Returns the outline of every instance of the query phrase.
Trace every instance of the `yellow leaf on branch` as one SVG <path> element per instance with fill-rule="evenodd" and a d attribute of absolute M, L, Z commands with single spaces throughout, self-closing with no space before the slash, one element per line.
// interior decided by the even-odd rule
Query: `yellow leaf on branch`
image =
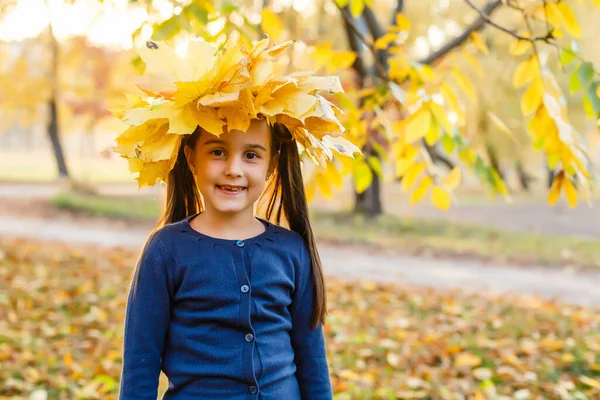
<path fill-rule="evenodd" d="M 274 40 L 278 40 L 283 32 L 283 26 L 279 18 L 273 11 L 266 7 L 261 10 L 261 29 Z"/>
<path fill-rule="evenodd" d="M 409 167 L 405 174 L 403 175 L 402 180 L 402 184 L 401 186 L 403 191 L 406 192 L 413 186 L 417 178 L 425 168 L 425 164 L 422 162 L 417 162 Z"/>
<path fill-rule="evenodd" d="M 543 93 L 544 89 L 543 85 L 542 80 L 539 76 L 535 76 L 532 82 L 528 88 L 524 93 L 521 99 L 521 110 L 524 116 L 527 116 L 532 113 L 536 111 L 542 103 L 543 99 Z"/>
<path fill-rule="evenodd" d="M 427 192 L 428 190 L 431 186 L 433 182 L 432 178 L 429 176 L 425 176 L 421 181 L 415 190 L 412 192 L 410 200 L 410 204 L 413 205 L 419 202 L 424 196 Z"/>
<path fill-rule="evenodd" d="M 333 195 L 332 188 L 331 190 L 331 185 L 326 176 L 324 173 L 318 173 L 316 176 L 316 183 L 319 189 L 324 196 L 324 197 L 328 199 L 332 199 Z"/>
<path fill-rule="evenodd" d="M 443 181 L 445 188 L 449 191 L 453 191 L 459 184 L 461 180 L 461 170 L 458 166 L 453 168 L 451 172 L 443 179 Z"/>
<path fill-rule="evenodd" d="M 389 45 L 391 43 L 395 41 L 398 37 L 399 36 L 395 33 L 387 33 L 376 40 L 374 44 L 376 49 L 386 49 Z"/>
<path fill-rule="evenodd" d="M 443 188 L 439 186 L 434 186 L 432 190 L 432 201 L 434 205 L 440 209 L 445 211 L 445 210 L 449 209 L 451 202 L 451 198 L 448 192 Z"/>
<path fill-rule="evenodd" d="M 577 191 L 570 179 L 566 178 L 564 180 L 563 187 L 568 203 L 571 208 L 575 207 L 578 201 Z"/>
<path fill-rule="evenodd" d="M 574 13 L 570 7 L 564 0 L 560 2 L 556 3 L 561 21 L 563 26 L 569 34 L 576 38 L 581 38 L 582 32 L 581 28 L 576 18 Z"/>
<path fill-rule="evenodd" d="M 447 112 L 442 106 L 436 103 L 431 102 L 429 105 L 430 110 L 437 123 L 443 128 L 446 133 L 452 133 L 453 129 L 453 126 L 449 119 L 448 120 Z"/>
<path fill-rule="evenodd" d="M 514 56 L 518 56 L 523 54 L 530 50 L 532 47 L 530 41 L 518 39 L 512 43 L 509 49 L 510 54 Z"/>
<path fill-rule="evenodd" d="M 538 75 L 540 71 L 538 62 L 534 54 L 529 59 L 522 61 L 516 69 L 513 76 L 513 85 L 517 88 L 519 88 L 530 82 L 534 77 Z"/>
<path fill-rule="evenodd" d="M 471 39 L 474 44 L 484 55 L 488 55 L 489 51 L 484 41 L 481 37 L 477 32 L 472 32 L 471 35 Z"/>
<path fill-rule="evenodd" d="M 475 91 L 469 79 L 457 68 L 453 66 L 452 71 L 456 79 L 458 84 L 465 93 L 471 100 L 475 101 L 476 97 Z"/>
<path fill-rule="evenodd" d="M 428 108 L 424 106 L 417 111 L 410 119 L 407 123 L 405 127 L 405 143 L 412 143 L 420 139 L 425 136 L 428 132 L 430 128 L 431 122 L 431 113 Z"/>
<path fill-rule="evenodd" d="M 560 195 L 561 188 L 564 180 L 564 172 L 561 171 L 561 172 L 557 174 L 554 178 L 548 197 L 548 202 L 550 205 L 554 205 L 557 201 Z"/>
<path fill-rule="evenodd" d="M 477 58 L 470 54 L 465 52 L 463 52 L 463 56 L 473 67 L 479 76 L 482 77 L 483 75 L 483 69 Z"/>
<path fill-rule="evenodd" d="M 406 16 L 401 13 L 397 13 L 395 18 L 396 22 L 395 27 L 398 31 L 409 30 L 410 30 L 411 26 L 411 22 L 410 21 Z"/>

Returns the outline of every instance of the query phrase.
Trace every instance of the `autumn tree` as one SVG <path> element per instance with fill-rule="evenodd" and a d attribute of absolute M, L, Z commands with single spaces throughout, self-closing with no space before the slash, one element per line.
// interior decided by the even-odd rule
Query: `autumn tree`
<path fill-rule="evenodd" d="M 580 135 L 570 123 L 564 94 L 553 71 L 563 72 L 566 65 L 573 65 L 577 70 L 575 77 L 587 94 L 582 98 L 590 119 L 597 120 L 600 109 L 600 99 L 597 92 L 598 76 L 592 64 L 584 60 L 575 42 L 581 38 L 581 30 L 571 1 L 535 0 L 493 0 L 479 4 L 471 0 L 460 1 L 460 13 L 470 12 L 471 21 L 445 43 L 423 57 L 415 58 L 411 50 L 412 19 L 406 11 L 406 2 L 398 0 L 385 25 L 374 10 L 373 2 L 358 0 L 336 0 L 339 22 L 343 30 L 347 45 L 334 47 L 322 40 L 313 42 L 309 54 L 316 56 L 316 65 L 334 64 L 342 75 L 351 67 L 354 82 L 345 95 L 335 99 L 347 112 L 346 124 L 355 143 L 364 149 L 364 157 L 332 165 L 314 172 L 308 184 L 309 193 L 317 189 L 327 195 L 333 195 L 333 188 L 344 174 L 352 174 L 357 192 L 355 210 L 370 215 L 382 213 L 380 189 L 381 181 L 386 175 L 385 164 L 395 164 L 395 173 L 413 203 L 420 201 L 430 191 L 433 203 L 443 210 L 451 205 L 454 188 L 460 183 L 463 168 L 470 170 L 493 191 L 507 197 L 509 193 L 499 172 L 497 158 L 492 147 L 476 148 L 464 134 L 466 114 L 478 98 L 470 76 L 482 72 L 480 58 L 488 55 L 490 46 L 507 49 L 508 61 L 517 60 L 518 64 L 513 73 L 514 95 L 520 97 L 520 109 L 534 148 L 543 151 L 548 167 L 555 173 L 548 201 L 553 204 L 563 190 L 571 206 L 575 205 L 579 196 L 589 199 L 591 173 L 589 160 Z M 151 26 L 153 40 L 174 40 L 184 32 L 212 41 L 222 40 L 223 34 L 235 30 L 254 40 L 265 33 L 275 40 L 297 39 L 299 15 L 291 7 L 283 10 L 264 4 L 261 10 L 243 4 L 173 1 L 173 15 L 165 20 L 144 23 L 133 36 L 138 36 L 145 25 Z M 483 118 L 501 134 L 511 134 L 511 130 L 496 113 L 484 113 Z M 260 12 L 260 30 L 253 23 Z M 220 30 L 211 29 L 216 20 L 220 22 Z M 484 36 L 491 29 L 499 34 Z M 595 6 L 590 1 L 585 7 Z"/>

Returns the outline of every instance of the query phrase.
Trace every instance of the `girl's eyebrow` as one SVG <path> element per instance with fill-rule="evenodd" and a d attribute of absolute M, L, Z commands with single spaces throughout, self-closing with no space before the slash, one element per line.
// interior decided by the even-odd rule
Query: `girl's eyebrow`
<path fill-rule="evenodd" d="M 213 139 L 207 141 L 202 144 L 205 145 L 216 144 L 223 145 L 227 146 L 227 142 L 217 139 Z M 267 150 L 263 145 L 257 144 L 247 144 L 245 147 L 248 149 L 260 149 L 266 152 L 267 152 Z"/>

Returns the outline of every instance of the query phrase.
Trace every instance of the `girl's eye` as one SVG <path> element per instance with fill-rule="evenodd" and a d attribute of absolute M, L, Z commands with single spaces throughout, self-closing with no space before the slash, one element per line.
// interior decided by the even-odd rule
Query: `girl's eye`
<path fill-rule="evenodd" d="M 259 157 L 260 156 L 256 153 L 248 153 L 247 152 L 246 157 L 251 160 L 258 159 Z"/>
<path fill-rule="evenodd" d="M 215 156 L 219 157 L 223 156 L 224 153 L 223 150 L 217 149 L 213 150 L 210 153 Z"/>

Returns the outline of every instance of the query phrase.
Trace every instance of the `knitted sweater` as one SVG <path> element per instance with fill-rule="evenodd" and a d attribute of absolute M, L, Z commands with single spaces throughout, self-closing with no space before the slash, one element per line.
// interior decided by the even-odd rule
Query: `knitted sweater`
<path fill-rule="evenodd" d="M 162 399 L 177 400 L 197 399 L 208 400 L 332 400 L 332 394 L 322 326 L 312 330 L 309 325 L 313 302 L 314 284 L 309 253 L 301 235 L 263 220 L 265 231 L 256 237 L 238 241 L 210 237 L 194 230 L 189 223 L 196 214 L 164 227 L 150 238 L 140 257 L 129 292 L 124 329 L 123 365 L 119 400 L 156 400 L 160 370 L 169 378 L 169 386 Z"/>

